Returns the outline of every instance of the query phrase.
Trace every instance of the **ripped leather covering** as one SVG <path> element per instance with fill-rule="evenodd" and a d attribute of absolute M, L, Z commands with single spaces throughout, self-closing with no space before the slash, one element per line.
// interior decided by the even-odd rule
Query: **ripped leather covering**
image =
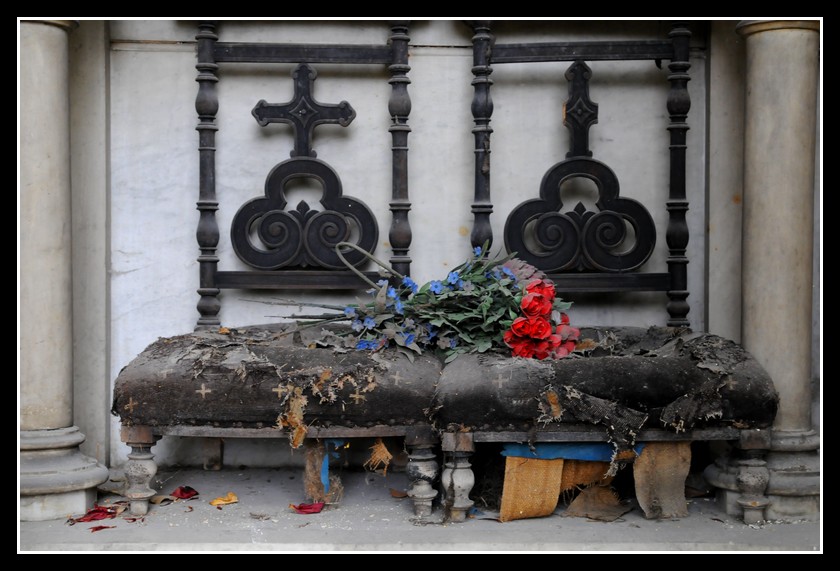
<path fill-rule="evenodd" d="M 157 340 L 121 371 L 115 383 L 112 411 L 126 425 L 172 426 L 185 425 L 256 428 L 278 427 L 301 436 L 302 426 L 353 426 L 433 424 L 442 430 L 454 425 L 469 431 L 530 430 L 535 427 L 563 430 L 563 423 L 602 425 L 619 451 L 632 445 L 641 427 L 667 428 L 676 431 L 709 426 L 764 428 L 772 425 L 779 399 L 769 375 L 741 346 L 720 337 L 676 328 L 583 328 L 577 351 L 569 358 L 541 361 L 511 357 L 498 353 L 463 355 L 446 365 L 432 355 L 415 356 L 413 362 L 393 348 L 378 352 L 326 349 L 300 333 L 286 334 L 280 325 L 234 329 L 227 333 L 199 332 Z"/>
<path fill-rule="evenodd" d="M 571 358 L 541 361 L 486 355 L 468 355 L 460 357 L 443 370 L 435 399 L 436 422 L 440 425 L 459 425 L 462 429 L 478 431 L 526 431 L 538 426 L 544 431 L 563 423 L 602 425 L 619 451 L 631 447 L 639 430 L 643 428 L 666 428 L 677 432 L 704 427 L 766 428 L 772 424 L 778 407 L 778 395 L 768 374 L 754 358 L 735 342 L 713 335 L 692 333 L 679 328 L 582 328 L 578 353 Z"/>
<path fill-rule="evenodd" d="M 228 334 L 203 332 L 158 339 L 121 371 L 115 383 L 112 413 L 120 417 L 124 425 L 170 426 L 175 425 L 199 425 L 223 427 L 259 428 L 267 427 L 298 428 L 303 424 L 351 427 L 381 425 L 409 425 L 426 420 L 441 368 L 441 362 L 433 356 L 416 356 L 413 362 L 395 351 L 352 351 L 338 352 L 301 339 L 299 334 L 284 335 L 282 327 L 255 327 L 231 330 Z"/>

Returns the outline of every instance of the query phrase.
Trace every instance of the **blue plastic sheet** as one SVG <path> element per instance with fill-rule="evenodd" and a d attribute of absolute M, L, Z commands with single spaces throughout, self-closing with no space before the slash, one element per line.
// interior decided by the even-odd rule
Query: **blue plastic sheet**
<path fill-rule="evenodd" d="M 323 485 L 325 495 L 329 492 L 330 485 L 329 478 L 329 464 L 330 458 L 339 458 L 338 450 L 345 445 L 345 441 L 341 439 L 326 439 L 324 442 L 326 452 L 323 459 L 322 464 L 320 477 Z"/>
<path fill-rule="evenodd" d="M 539 443 L 532 446 L 525 444 L 516 444 L 510 443 L 504 445 L 502 455 L 506 456 L 549 460 L 554 459 L 564 459 L 598 461 L 611 462 L 615 449 L 610 443 Z M 640 455 L 645 443 L 637 443 L 634 448 L 636 455 Z"/>

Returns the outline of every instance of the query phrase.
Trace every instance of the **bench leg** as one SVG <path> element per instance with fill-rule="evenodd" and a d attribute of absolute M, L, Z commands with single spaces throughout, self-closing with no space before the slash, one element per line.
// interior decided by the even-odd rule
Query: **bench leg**
<path fill-rule="evenodd" d="M 432 515 L 432 503 L 438 494 L 433 486 L 439 474 L 439 466 L 433 449 L 437 444 L 436 439 L 430 427 L 421 427 L 416 429 L 409 429 L 404 442 L 409 451 L 408 464 L 405 471 L 409 481 L 408 495 L 413 501 L 415 515 L 422 518 Z"/>
<path fill-rule="evenodd" d="M 442 448 L 446 456 L 445 466 L 441 478 L 442 485 L 445 492 L 445 501 L 447 520 L 455 522 L 464 522 L 468 512 L 474 504 L 469 495 L 475 483 L 475 477 L 472 471 L 469 458 L 474 451 L 474 445 L 472 433 L 444 433 L 442 441 Z"/>
<path fill-rule="evenodd" d="M 157 440 L 151 431 L 151 427 L 143 426 L 135 426 L 131 427 L 123 427 L 121 431 L 121 440 L 131 448 L 125 468 L 127 488 L 124 495 L 130 502 L 130 511 L 132 515 L 139 516 L 147 514 L 149 506 L 149 499 L 157 493 L 150 486 L 151 480 L 157 472 L 157 464 L 153 461 L 154 456 L 151 452 L 151 448 Z"/>
<path fill-rule="evenodd" d="M 220 438 L 201 438 L 201 450 L 203 458 L 203 469 L 209 471 L 220 471 L 223 465 L 224 447 L 224 440 Z"/>
<path fill-rule="evenodd" d="M 771 503 L 766 493 L 770 478 L 770 474 L 764 459 L 771 445 L 771 430 L 746 429 L 741 431 L 739 439 L 734 450 L 716 459 L 714 463 L 705 469 L 704 476 L 709 483 L 717 488 L 716 495 L 728 515 L 741 515 L 746 525 L 762 523 L 766 518 L 766 509 Z"/>
<path fill-rule="evenodd" d="M 765 519 L 765 510 L 770 503 L 769 499 L 765 494 L 770 478 L 770 474 L 763 456 L 763 451 L 755 450 L 745 450 L 742 457 L 737 461 L 738 469 L 736 481 L 740 496 L 737 500 L 738 505 L 743 509 L 743 522 L 748 525 L 763 523 Z"/>
<path fill-rule="evenodd" d="M 685 493 L 685 483 L 690 470 L 691 456 L 691 442 L 648 442 L 633 465 L 636 497 L 647 519 L 668 518 L 680 518 L 688 516 L 688 508 Z"/>

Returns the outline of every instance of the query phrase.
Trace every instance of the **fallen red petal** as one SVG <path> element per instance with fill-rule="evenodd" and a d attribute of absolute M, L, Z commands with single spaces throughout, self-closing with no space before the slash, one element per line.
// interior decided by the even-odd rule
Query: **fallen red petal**
<path fill-rule="evenodd" d="M 390 490 L 390 495 L 395 498 L 404 498 L 408 496 L 407 492 L 406 491 L 398 490 L 390 487 L 389 492 Z"/>
<path fill-rule="evenodd" d="M 316 514 L 321 512 L 325 504 L 324 502 L 318 502 L 310 504 L 301 504 L 295 505 L 291 503 L 289 507 L 299 514 Z"/>
<path fill-rule="evenodd" d="M 188 499 L 193 497 L 199 495 L 199 492 L 189 486 L 180 486 L 169 495 L 179 499 Z"/>
<path fill-rule="evenodd" d="M 112 526 L 98 525 L 100 526 L 95 526 L 91 528 L 90 529 L 91 532 L 97 532 L 105 529 L 109 529 L 116 528 L 116 526 Z"/>
<path fill-rule="evenodd" d="M 86 514 L 78 518 L 69 518 L 68 521 L 71 525 L 75 523 L 96 521 L 115 518 L 118 513 L 117 507 L 107 506 L 100 506 L 95 504 Z"/>

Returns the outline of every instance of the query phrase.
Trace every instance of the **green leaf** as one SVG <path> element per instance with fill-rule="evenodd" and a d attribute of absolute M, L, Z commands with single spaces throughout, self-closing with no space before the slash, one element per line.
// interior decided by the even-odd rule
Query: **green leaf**
<path fill-rule="evenodd" d="M 382 313 L 375 316 L 374 320 L 377 325 L 381 325 L 384 321 L 394 318 L 394 314 L 386 313 Z"/>
<path fill-rule="evenodd" d="M 491 349 L 492 345 L 492 340 L 485 338 L 477 340 L 475 346 L 475 350 L 480 353 L 486 352 L 487 350 Z"/>
<path fill-rule="evenodd" d="M 562 311 L 571 308 L 573 302 L 567 302 L 556 298 L 553 305 L 554 309 Z"/>
<path fill-rule="evenodd" d="M 387 298 L 387 287 L 380 287 L 375 297 L 374 305 L 374 309 L 377 314 L 384 312 L 385 310 Z"/>
<path fill-rule="evenodd" d="M 415 359 L 414 355 L 410 352 L 404 349 L 398 349 L 398 352 L 406 357 L 412 363 L 413 363 Z"/>
<path fill-rule="evenodd" d="M 460 355 L 464 352 L 460 350 L 455 350 L 446 356 L 444 363 L 449 363 L 453 361 Z"/>

